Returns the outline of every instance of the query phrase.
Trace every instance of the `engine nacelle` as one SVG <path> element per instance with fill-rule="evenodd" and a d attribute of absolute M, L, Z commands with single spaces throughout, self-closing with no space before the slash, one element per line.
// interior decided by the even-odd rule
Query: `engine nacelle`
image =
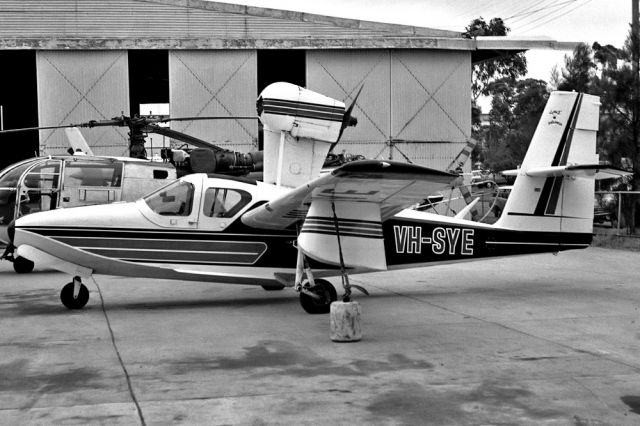
<path fill-rule="evenodd" d="M 264 182 L 281 186 L 296 187 L 318 176 L 332 144 L 338 141 L 342 132 L 343 120 L 349 122 L 348 125 L 353 125 L 355 120 L 344 120 L 346 114 L 345 103 L 289 83 L 279 82 L 270 85 L 262 91 L 257 102 L 258 115 L 264 127 Z"/>
<path fill-rule="evenodd" d="M 292 137 L 308 138 L 333 143 L 338 139 L 345 113 L 345 103 L 292 84 L 284 82 L 278 82 L 270 85 L 262 91 L 257 102 L 258 115 L 264 126 L 275 132 L 288 132 Z"/>

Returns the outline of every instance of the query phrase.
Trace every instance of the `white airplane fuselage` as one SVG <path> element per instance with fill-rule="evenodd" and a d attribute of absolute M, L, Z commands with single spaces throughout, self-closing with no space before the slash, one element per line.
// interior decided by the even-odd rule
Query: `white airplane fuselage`
<path fill-rule="evenodd" d="M 287 189 L 260 182 L 251 183 L 236 179 L 211 178 L 202 173 L 187 176 L 147 197 L 134 202 L 56 210 L 42 214 L 36 213 L 19 219 L 15 226 L 14 244 L 18 247 L 18 254 L 72 274 L 86 275 L 97 274 L 219 282 L 236 284 L 271 285 L 279 284 L 276 276 L 291 276 L 295 273 L 297 249 L 295 245 L 299 231 L 295 228 L 274 231 L 253 228 L 242 223 L 241 217 L 245 212 L 264 204 Z M 543 232 L 528 232 L 500 229 L 490 225 L 405 209 L 383 224 L 382 235 L 370 238 L 383 238 L 387 269 L 395 269 L 474 260 L 479 258 L 566 250 L 587 247 L 591 240 L 591 233 Z M 310 260 L 317 276 L 340 275 L 339 265 Z M 192 192 L 184 198 L 192 205 L 182 207 L 177 186 Z M 213 211 L 212 200 L 221 201 L 223 196 L 227 210 Z"/>

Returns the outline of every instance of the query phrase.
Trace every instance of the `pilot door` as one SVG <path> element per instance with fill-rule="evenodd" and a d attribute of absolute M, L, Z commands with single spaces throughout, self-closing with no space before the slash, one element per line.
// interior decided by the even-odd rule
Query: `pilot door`
<path fill-rule="evenodd" d="M 66 161 L 63 174 L 62 192 L 60 207 L 72 207 L 86 205 L 105 204 L 121 200 L 123 169 L 123 163 L 115 161 L 99 161 L 83 159 L 79 156 Z"/>
<path fill-rule="evenodd" d="M 17 194 L 18 194 L 15 215 L 16 218 L 32 213 L 56 209 L 58 206 L 60 190 L 60 173 L 62 166 L 62 160 L 49 159 L 37 163 L 29 168 L 19 180 Z"/>
<path fill-rule="evenodd" d="M 142 214 L 157 225 L 167 228 L 186 229 L 196 229 L 198 221 L 198 207 L 200 203 L 200 194 L 196 190 L 196 186 L 191 182 L 184 180 L 178 180 L 143 198 L 144 203 L 140 204 Z"/>
<path fill-rule="evenodd" d="M 228 227 L 229 225 L 251 200 L 251 196 L 248 192 L 238 189 L 230 188 L 208 187 L 203 194 L 203 199 L 198 226 L 199 229 L 213 231 L 221 231 Z"/>

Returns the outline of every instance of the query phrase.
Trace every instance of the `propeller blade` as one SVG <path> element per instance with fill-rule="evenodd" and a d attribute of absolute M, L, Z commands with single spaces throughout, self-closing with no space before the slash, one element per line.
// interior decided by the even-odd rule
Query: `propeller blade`
<path fill-rule="evenodd" d="M 343 118 L 343 128 L 348 127 L 353 125 L 354 127 L 357 123 L 357 119 L 354 124 L 350 124 L 351 122 L 351 115 L 352 111 L 356 104 L 358 98 L 363 89 L 364 85 L 363 83 L 358 91 L 353 100 L 351 104 L 347 110 L 344 117 Z"/>
<path fill-rule="evenodd" d="M 337 140 L 332 144 L 330 148 L 330 153 L 334 147 L 340 140 L 345 129 L 348 127 L 357 125 L 357 119 L 351 115 L 354 107 L 355 107 L 358 98 L 363 89 L 364 85 L 363 83 L 360 88 L 356 94 L 352 102 L 344 114 L 340 131 Z"/>

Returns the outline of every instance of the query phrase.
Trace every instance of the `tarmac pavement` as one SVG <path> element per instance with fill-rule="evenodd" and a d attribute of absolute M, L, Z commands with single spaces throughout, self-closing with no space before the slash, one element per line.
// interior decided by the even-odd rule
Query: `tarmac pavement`
<path fill-rule="evenodd" d="M 580 251 L 492 260 L 411 270 L 352 276 L 352 281 L 369 289 L 371 297 L 355 295 L 362 306 L 363 339 L 356 343 L 333 343 L 329 338 L 329 315 L 308 315 L 300 307 L 297 294 L 291 289 L 268 292 L 259 287 L 234 286 L 98 276 L 85 282 L 90 291 L 89 304 L 81 311 L 68 311 L 59 301 L 59 289 L 70 280 L 65 274 L 37 269 L 32 274 L 16 275 L 9 262 L 0 262 L 0 424 L 459 424 L 640 425 L 640 253 L 592 248 Z"/>

